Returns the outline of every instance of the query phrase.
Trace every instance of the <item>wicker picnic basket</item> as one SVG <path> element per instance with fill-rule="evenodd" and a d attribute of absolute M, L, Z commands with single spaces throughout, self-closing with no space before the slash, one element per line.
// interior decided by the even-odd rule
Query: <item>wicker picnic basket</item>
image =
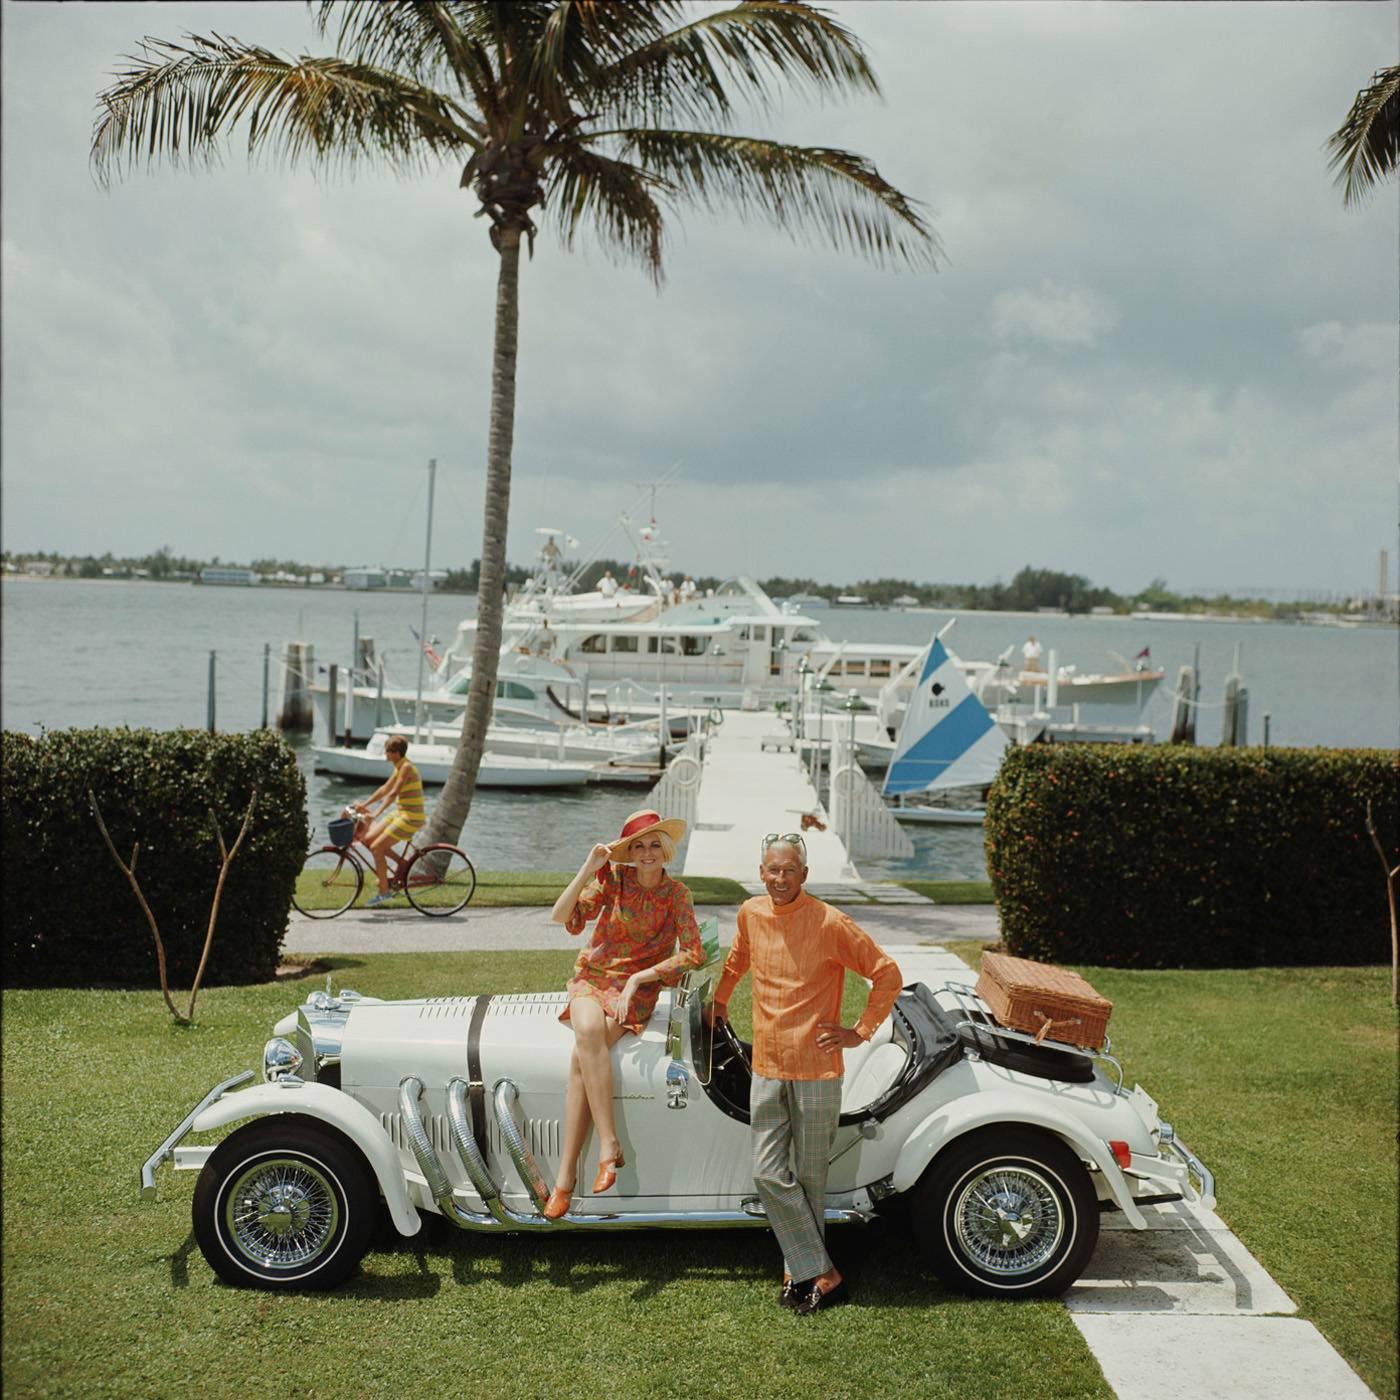
<path fill-rule="evenodd" d="M 1067 969 L 1001 954 L 987 953 L 983 955 L 976 990 L 1000 1025 L 1035 1036 L 1038 1042 L 1047 1039 L 1087 1048 L 1102 1047 L 1113 1004 L 1098 993 L 1084 978 Z"/>

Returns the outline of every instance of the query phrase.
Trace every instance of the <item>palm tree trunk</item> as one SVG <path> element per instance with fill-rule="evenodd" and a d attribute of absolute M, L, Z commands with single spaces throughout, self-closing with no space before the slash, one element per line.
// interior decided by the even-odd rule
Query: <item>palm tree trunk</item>
<path fill-rule="evenodd" d="M 428 840 L 456 843 L 469 815 L 484 747 L 486 730 L 493 709 L 503 624 L 503 608 L 514 419 L 519 308 L 518 285 L 521 231 L 504 227 L 499 230 L 500 267 L 498 276 L 486 488 L 478 593 L 478 621 L 472 659 L 472 672 L 461 738 L 450 773 L 428 829 Z"/>

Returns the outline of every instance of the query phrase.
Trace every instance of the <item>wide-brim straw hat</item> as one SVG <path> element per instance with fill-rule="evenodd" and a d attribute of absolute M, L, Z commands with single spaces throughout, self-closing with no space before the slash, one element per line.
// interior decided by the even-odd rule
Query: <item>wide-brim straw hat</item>
<path fill-rule="evenodd" d="M 683 819 L 675 818 L 662 819 L 659 813 L 653 810 L 643 809 L 630 815 L 624 823 L 620 837 L 609 845 L 609 859 L 615 863 L 630 864 L 629 849 L 633 841 L 657 831 L 666 834 L 674 844 L 678 844 L 684 835 L 686 824 Z"/>

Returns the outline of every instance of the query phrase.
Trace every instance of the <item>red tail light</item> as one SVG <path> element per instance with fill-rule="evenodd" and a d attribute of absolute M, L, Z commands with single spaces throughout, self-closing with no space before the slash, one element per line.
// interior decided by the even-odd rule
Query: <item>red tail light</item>
<path fill-rule="evenodd" d="M 1109 1140 L 1108 1145 L 1117 1163 L 1121 1169 L 1127 1170 L 1131 1163 L 1131 1149 L 1126 1141 L 1118 1140 Z"/>

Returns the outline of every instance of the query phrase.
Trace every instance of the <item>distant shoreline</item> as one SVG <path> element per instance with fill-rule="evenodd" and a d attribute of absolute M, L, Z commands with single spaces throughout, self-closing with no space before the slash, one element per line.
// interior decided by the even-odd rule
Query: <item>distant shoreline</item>
<path fill-rule="evenodd" d="M 916 616 L 929 615 L 995 617 L 1036 620 L 1148 623 L 1178 622 L 1235 623 L 1288 626 L 1331 626 L 1349 630 L 1397 627 L 1396 622 L 1377 619 L 1338 616 L 1338 621 L 1313 621 L 1300 618 L 1271 618 L 1254 615 L 1219 612 L 1185 613 L 1174 612 L 1102 613 L 1043 610 L 1026 611 L 922 606 L 903 608 L 874 604 L 861 608 L 835 608 L 823 603 L 814 610 L 839 615 L 846 613 L 903 613 Z M 210 588 L 234 592 L 272 589 L 291 593 L 332 592 L 356 598 L 390 595 L 406 597 L 421 597 L 419 589 L 401 588 L 351 589 L 340 583 L 302 584 L 266 581 L 253 585 L 207 583 L 189 579 L 176 579 L 46 576 L 18 572 L 3 574 L 4 582 L 35 584 L 84 583 L 107 585 L 148 585 Z M 435 588 L 430 596 L 476 599 L 476 593 Z"/>

